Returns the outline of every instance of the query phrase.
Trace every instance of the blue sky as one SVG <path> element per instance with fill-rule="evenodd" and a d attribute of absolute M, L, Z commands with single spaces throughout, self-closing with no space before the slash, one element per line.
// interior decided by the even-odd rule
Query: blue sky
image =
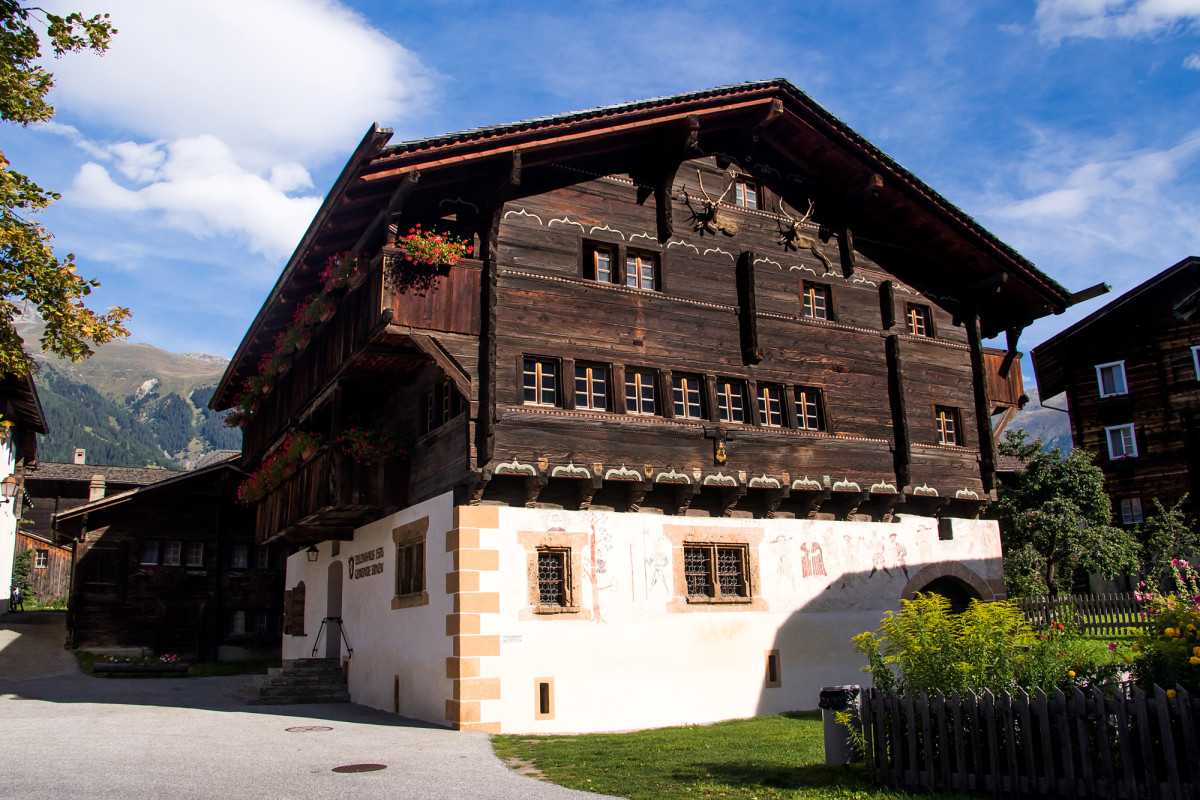
<path fill-rule="evenodd" d="M 48 3 L 48 8 L 109 12 L 119 31 L 107 56 L 75 55 L 53 62 L 57 116 L 51 125 L 3 129 L 3 149 L 16 169 L 64 195 L 41 219 L 55 234 L 58 249 L 77 254 L 81 274 L 102 280 L 93 304 L 132 307 L 132 339 L 176 351 L 231 355 L 342 164 L 373 121 L 395 129 L 394 141 L 752 80 L 786 77 L 1071 290 L 1106 281 L 1119 294 L 1200 248 L 1200 0 L 1039 0 L 1027 2 L 705 2 L 677 3 L 367 2 L 363 0 L 211 0 L 190 4 L 125 0 Z M 1035 324 L 1020 342 L 1026 350 L 1103 304 L 1103 298 Z"/>

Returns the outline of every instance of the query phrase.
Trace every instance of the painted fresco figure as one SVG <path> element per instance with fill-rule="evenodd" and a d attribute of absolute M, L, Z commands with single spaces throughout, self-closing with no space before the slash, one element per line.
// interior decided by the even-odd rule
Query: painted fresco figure
<path fill-rule="evenodd" d="M 823 562 L 823 555 L 821 545 L 815 541 L 809 544 L 808 553 L 808 574 L 812 576 L 828 576 Z"/>
<path fill-rule="evenodd" d="M 786 581 L 794 592 L 795 588 L 794 571 L 790 550 L 791 537 L 780 536 L 770 541 L 772 545 L 776 545 L 775 552 L 777 556 L 777 580 L 781 588 Z M 806 560 L 802 558 L 802 566 L 806 566 Z"/>
<path fill-rule="evenodd" d="M 907 551 L 903 544 L 899 541 L 896 534 L 893 533 L 888 536 L 896 552 L 896 565 L 903 571 L 906 581 L 909 577 L 906 563 Z"/>
<path fill-rule="evenodd" d="M 878 544 L 872 555 L 872 570 L 868 577 L 873 577 L 877 571 L 881 570 L 890 577 L 890 571 L 887 565 L 885 547 L 883 543 L 876 538 L 874 539 Z"/>

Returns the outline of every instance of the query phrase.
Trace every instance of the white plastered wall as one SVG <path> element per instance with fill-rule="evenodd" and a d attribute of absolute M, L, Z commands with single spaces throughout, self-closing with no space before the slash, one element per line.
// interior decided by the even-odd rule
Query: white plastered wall
<path fill-rule="evenodd" d="M 17 521 L 14 512 L 16 500 L 0 502 L 0 589 L 3 593 L 0 603 L 0 608 L 7 609 L 11 595 L 13 560 L 15 556 Z M 0 480 L 14 473 L 15 469 L 14 445 L 15 435 L 9 435 L 0 440 Z"/>

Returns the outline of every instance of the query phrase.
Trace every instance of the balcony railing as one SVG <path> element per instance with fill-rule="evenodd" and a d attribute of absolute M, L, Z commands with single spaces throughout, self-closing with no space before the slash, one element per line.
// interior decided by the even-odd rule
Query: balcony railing
<path fill-rule="evenodd" d="M 313 542 L 345 536 L 356 527 L 378 518 L 405 504 L 407 487 L 406 467 L 402 458 L 390 458 L 375 464 L 359 464 L 336 447 L 326 446 L 310 459 L 302 463 L 295 472 L 257 505 L 256 538 L 260 543 L 270 541 Z"/>

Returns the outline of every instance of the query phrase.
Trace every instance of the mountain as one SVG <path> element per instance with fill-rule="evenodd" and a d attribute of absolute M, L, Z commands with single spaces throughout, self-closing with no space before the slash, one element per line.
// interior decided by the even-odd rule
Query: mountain
<path fill-rule="evenodd" d="M 114 342 L 98 347 L 91 358 L 75 364 L 35 351 L 38 368 L 35 380 L 51 432 L 39 440 L 39 457 L 48 461 L 71 462 L 76 448 L 86 448 L 88 463 L 138 467 L 154 465 L 172 468 L 192 468 L 204 454 L 217 450 L 241 450 L 241 431 L 225 426 L 221 416 L 206 407 L 229 360 L 209 354 L 175 354 L 142 343 Z M 32 352 L 41 333 L 40 320 L 23 316 L 18 328 Z"/>
<path fill-rule="evenodd" d="M 1024 408 L 1017 413 L 1009 425 L 1008 430 L 1024 429 L 1032 439 L 1042 436 L 1044 450 L 1060 448 L 1065 452 L 1073 449 L 1073 444 L 1068 415 L 1064 410 L 1067 406 L 1066 394 L 1054 399 L 1054 407 L 1042 406 L 1037 388 L 1029 381 L 1025 390 L 1030 399 Z"/>

